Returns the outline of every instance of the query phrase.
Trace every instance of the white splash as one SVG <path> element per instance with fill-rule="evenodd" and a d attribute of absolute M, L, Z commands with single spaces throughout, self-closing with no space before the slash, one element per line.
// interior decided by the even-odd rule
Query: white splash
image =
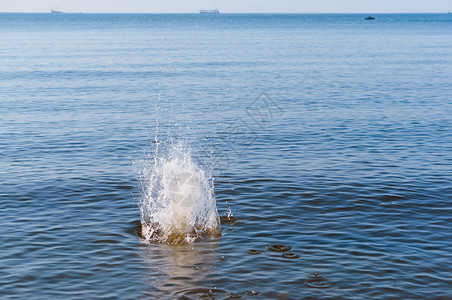
<path fill-rule="evenodd" d="M 196 165 L 193 161 L 190 150 L 182 145 L 174 145 L 168 142 L 165 149 L 160 149 L 161 145 L 156 137 L 156 146 L 153 164 L 144 167 L 141 178 L 143 194 L 140 199 L 141 225 L 141 238 L 153 243 L 164 243 L 173 244 L 190 243 L 205 236 L 221 236 L 221 231 L 214 193 L 213 178 L 207 176 L 205 171 Z"/>

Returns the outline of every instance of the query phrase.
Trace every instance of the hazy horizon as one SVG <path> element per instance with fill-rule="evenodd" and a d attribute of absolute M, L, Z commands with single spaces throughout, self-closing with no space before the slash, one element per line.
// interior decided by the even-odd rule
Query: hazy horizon
<path fill-rule="evenodd" d="M 338 14 L 373 14 L 377 15 L 390 14 L 444 14 L 444 12 L 224 12 L 219 10 L 220 14 L 260 14 L 264 15 L 267 14 L 279 14 L 283 15 L 285 14 L 289 15 L 291 14 L 298 15 L 296 14 L 302 15 L 307 14 L 305 15 L 313 14 L 311 15 L 319 14 L 317 15 L 326 14 L 324 15 L 331 14 L 331 15 Z M 182 14 L 199 14 L 200 9 L 195 11 L 189 12 L 107 12 L 102 12 L 72 11 L 62 11 L 54 8 L 50 8 L 60 12 L 66 14 Z M 47 11 L 0 11 L 0 13 L 13 14 L 42 14 L 51 13 L 50 9 Z M 452 10 L 450 13 L 452 14 Z"/>
<path fill-rule="evenodd" d="M 192 0 L 184 1 L 174 0 L 164 1 L 118 0 L 114 1 L 100 0 L 95 2 L 86 0 L 77 1 L 73 0 L 60 1 L 56 0 L 22 0 L 10 1 L 0 0 L 0 12 L 28 12 L 33 13 L 48 12 L 53 9 L 69 13 L 189 13 L 195 13 L 202 9 L 218 9 L 223 13 L 447 13 L 452 7 L 451 1 L 441 0 L 435 0 L 425 3 L 425 1 L 383 0 L 377 3 L 354 0 L 345 0 L 340 2 L 331 0 L 322 0 L 318 1 L 310 0 L 299 1 L 291 0 L 274 1 L 268 0 L 251 0 L 245 1 L 233 0 L 226 2 L 199 0 Z"/>

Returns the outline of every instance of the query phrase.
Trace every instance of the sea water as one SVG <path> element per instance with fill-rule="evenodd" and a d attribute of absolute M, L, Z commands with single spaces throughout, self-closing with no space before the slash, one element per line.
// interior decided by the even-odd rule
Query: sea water
<path fill-rule="evenodd" d="M 224 298 L 235 297 L 259 299 L 386 298 L 414 299 L 451 298 L 451 213 L 452 35 L 450 14 L 375 15 L 375 20 L 363 20 L 368 15 L 278 15 L 46 14 L 0 14 L 0 281 L 0 298 L 53 299 Z M 161 234 L 150 233 L 158 222 Z M 177 239 L 168 239 L 175 231 Z"/>

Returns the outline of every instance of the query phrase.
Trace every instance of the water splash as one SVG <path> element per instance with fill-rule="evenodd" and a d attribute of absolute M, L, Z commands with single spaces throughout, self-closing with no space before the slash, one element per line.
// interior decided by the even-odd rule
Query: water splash
<path fill-rule="evenodd" d="M 156 138 L 155 143 L 155 152 L 153 163 L 144 166 L 141 178 L 143 195 L 140 199 L 141 227 L 141 237 L 152 243 L 161 243 L 176 244 L 191 243 L 205 236 L 221 236 L 220 223 L 215 200 L 213 184 L 213 178 L 193 161 L 190 149 L 182 144 L 175 144 L 170 140 L 163 144 Z"/>

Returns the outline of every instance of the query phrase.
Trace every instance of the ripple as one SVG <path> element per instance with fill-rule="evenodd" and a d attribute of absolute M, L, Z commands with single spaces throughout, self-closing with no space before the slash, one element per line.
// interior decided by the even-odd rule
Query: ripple
<path fill-rule="evenodd" d="M 260 292 L 253 290 L 249 290 L 251 291 L 247 291 L 243 293 L 244 295 L 251 296 L 256 296 L 260 295 Z"/>
<path fill-rule="evenodd" d="M 115 188 L 122 190 L 130 190 L 134 188 L 133 186 L 125 185 L 119 185 Z"/>
<path fill-rule="evenodd" d="M 292 247 L 283 245 L 276 245 L 278 244 L 274 245 L 268 246 L 268 250 L 275 252 L 283 252 L 290 251 Z"/>
<path fill-rule="evenodd" d="M 307 280 L 306 281 L 307 286 L 314 288 L 328 288 L 332 286 L 332 284 L 327 278 L 322 275 L 318 273 L 314 273 L 309 275 Z"/>
<path fill-rule="evenodd" d="M 251 249 L 247 251 L 248 254 L 253 255 L 258 255 L 264 253 L 262 252 L 264 251 L 260 250 Z"/>
<path fill-rule="evenodd" d="M 218 289 L 194 288 L 196 289 L 191 289 L 180 291 L 175 294 L 177 300 L 178 299 L 194 299 L 192 300 L 199 299 L 224 299 L 237 298 L 237 295 L 233 293 L 227 292 L 226 290 Z"/>
<path fill-rule="evenodd" d="M 299 258 L 300 256 L 292 252 L 287 252 L 289 253 L 283 253 L 282 256 L 286 258 L 292 259 Z"/>

